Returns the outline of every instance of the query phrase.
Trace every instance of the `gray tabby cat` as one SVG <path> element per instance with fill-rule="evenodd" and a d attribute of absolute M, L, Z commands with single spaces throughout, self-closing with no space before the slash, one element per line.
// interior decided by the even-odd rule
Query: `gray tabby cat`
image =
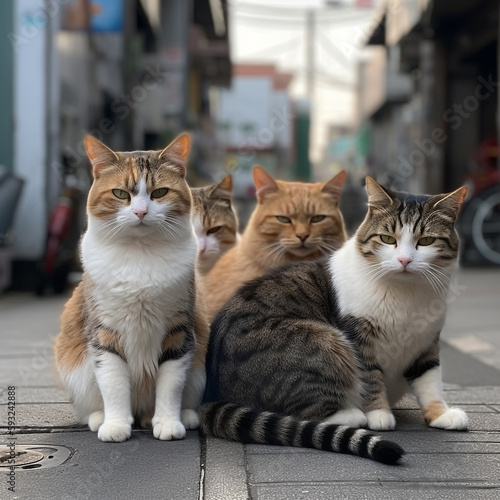
<path fill-rule="evenodd" d="M 369 206 L 367 215 L 356 234 L 327 260 L 288 265 L 245 284 L 227 303 L 212 323 L 207 364 L 208 381 L 205 405 L 200 410 L 201 428 L 207 433 L 237 441 L 310 447 L 358 455 L 391 464 L 397 463 L 404 452 L 399 446 L 358 428 L 365 427 L 374 430 L 392 430 L 396 423 L 391 408 L 408 390 L 415 394 L 428 425 L 441 429 L 462 430 L 467 428 L 467 416 L 462 410 L 448 407 L 443 401 L 438 343 L 445 316 L 445 299 L 452 273 L 457 264 L 459 242 L 454 223 L 467 190 L 464 186 L 453 193 L 434 196 L 397 193 L 384 188 L 368 176 L 367 183 Z"/>
<path fill-rule="evenodd" d="M 232 205 L 232 177 L 228 174 L 220 183 L 198 188 L 191 188 L 193 199 L 193 222 L 198 241 L 198 269 L 202 274 L 206 274 L 223 254 L 237 243 L 238 237 L 238 220 Z"/>

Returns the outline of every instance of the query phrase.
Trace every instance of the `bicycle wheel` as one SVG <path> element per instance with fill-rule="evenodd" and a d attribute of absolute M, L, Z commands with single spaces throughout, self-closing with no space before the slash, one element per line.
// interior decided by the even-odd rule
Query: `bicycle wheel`
<path fill-rule="evenodd" d="M 484 259 L 491 263 L 500 265 L 500 185 L 495 185 L 480 195 L 481 202 L 477 204 L 472 219 L 471 230 L 471 236 L 474 246 Z"/>

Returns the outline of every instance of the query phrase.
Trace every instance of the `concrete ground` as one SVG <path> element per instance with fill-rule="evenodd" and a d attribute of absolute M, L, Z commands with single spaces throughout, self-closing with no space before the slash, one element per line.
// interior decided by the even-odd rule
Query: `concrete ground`
<path fill-rule="evenodd" d="M 0 499 L 96 499 L 251 500 L 320 500 L 340 497 L 358 499 L 500 499 L 500 270 L 465 270 L 460 272 L 450 294 L 448 320 L 442 336 L 442 362 L 447 401 L 466 410 L 470 418 L 470 432 L 449 432 L 427 428 L 413 399 L 407 398 L 395 410 L 398 426 L 389 436 L 407 451 L 401 466 L 391 467 L 360 458 L 313 450 L 233 443 L 212 438 L 204 439 L 192 430 L 184 441 L 159 442 L 147 431 L 134 431 L 130 441 L 118 444 L 101 443 L 94 434 L 76 424 L 65 393 L 57 387 L 53 371 L 52 342 L 58 331 L 59 316 L 67 297 L 38 298 L 24 294 L 2 296 L 0 303 Z M 11 474 L 2 458 L 12 445 L 27 462 Z M 9 386 L 15 386 L 15 432 L 9 436 Z"/>

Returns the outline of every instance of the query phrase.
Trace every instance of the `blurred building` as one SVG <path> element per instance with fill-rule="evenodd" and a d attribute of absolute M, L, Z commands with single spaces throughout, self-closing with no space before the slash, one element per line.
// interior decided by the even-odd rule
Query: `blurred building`
<path fill-rule="evenodd" d="M 15 262 L 14 287 L 30 286 L 44 256 L 51 213 L 63 193 L 73 207 L 72 229 L 76 239 L 83 228 L 85 218 L 82 210 L 91 181 L 83 141 L 84 134 L 90 133 L 117 150 L 150 149 L 164 147 L 181 129 L 192 132 L 194 142 L 190 174 L 194 179 L 215 166 L 214 152 L 215 139 L 214 106 L 218 87 L 228 87 L 231 80 L 227 7 L 227 0 L 7 0 L 0 2 L 0 27 L 2 31 L 0 90 L 0 166 L 26 181 L 10 237 Z"/>
<path fill-rule="evenodd" d="M 435 192 L 454 189 L 463 183 L 475 151 L 484 140 L 498 139 L 499 104 L 497 83 L 498 77 L 499 4 L 497 0 L 457 0 L 453 2 L 445 0 L 387 0 L 374 17 L 367 38 L 370 56 L 360 64 L 358 111 L 360 125 L 367 128 L 370 136 L 367 157 L 369 173 L 397 189 L 425 192 Z"/>
<path fill-rule="evenodd" d="M 295 116 L 294 106 L 288 92 L 288 88 L 292 79 L 292 75 L 278 72 L 273 65 L 245 65 L 234 65 L 231 89 L 221 89 L 219 96 L 220 100 L 217 115 L 217 134 L 220 147 L 220 172 L 233 174 L 235 193 L 241 197 L 250 196 L 253 200 L 253 186 L 251 171 L 253 165 L 258 164 L 262 166 L 272 174 L 280 178 L 293 177 Z"/>

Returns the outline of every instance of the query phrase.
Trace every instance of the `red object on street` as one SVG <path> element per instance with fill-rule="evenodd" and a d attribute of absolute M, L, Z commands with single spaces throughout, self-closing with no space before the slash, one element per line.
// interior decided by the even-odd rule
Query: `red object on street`
<path fill-rule="evenodd" d="M 54 270 L 58 251 L 60 244 L 68 234 L 70 226 L 73 211 L 71 199 L 62 196 L 52 211 L 50 218 L 48 232 L 48 239 L 44 263 L 44 271 L 46 275 L 51 275 Z"/>

